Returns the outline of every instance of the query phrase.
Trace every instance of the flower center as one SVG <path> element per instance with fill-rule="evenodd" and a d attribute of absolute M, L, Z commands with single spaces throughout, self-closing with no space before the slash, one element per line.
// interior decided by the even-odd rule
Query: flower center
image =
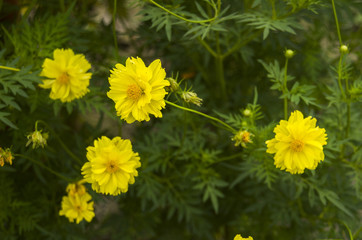
<path fill-rule="evenodd" d="M 60 84 L 67 84 L 69 81 L 69 75 L 65 72 L 63 72 L 57 79 Z"/>
<path fill-rule="evenodd" d="M 250 133 L 248 132 L 244 132 L 242 136 L 242 141 L 246 143 L 248 143 L 250 140 Z"/>
<path fill-rule="evenodd" d="M 290 147 L 293 151 L 297 152 L 301 152 L 303 150 L 304 144 L 302 141 L 298 140 L 293 140 L 290 145 Z"/>
<path fill-rule="evenodd" d="M 106 168 L 107 172 L 112 173 L 116 172 L 119 168 L 118 167 L 115 161 L 113 160 L 109 160 L 111 161 L 108 161 Z"/>
<path fill-rule="evenodd" d="M 133 85 L 129 85 L 127 91 L 127 96 L 131 99 L 135 101 L 139 99 L 141 96 L 143 92 L 143 90 L 136 84 L 131 84 Z"/>

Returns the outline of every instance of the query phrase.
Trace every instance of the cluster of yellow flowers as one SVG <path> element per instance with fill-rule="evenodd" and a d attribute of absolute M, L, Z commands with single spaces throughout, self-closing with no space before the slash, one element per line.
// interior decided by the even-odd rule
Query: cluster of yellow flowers
<path fill-rule="evenodd" d="M 161 66 L 160 60 L 155 60 L 147 67 L 141 58 L 127 58 L 125 65 L 116 64 L 109 77 L 110 89 L 106 95 L 114 101 L 117 115 L 128 123 L 136 121 L 150 121 L 150 115 L 160 118 L 162 115 L 161 111 L 165 106 L 166 88 L 176 90 L 180 89 L 177 83 L 166 79 L 166 72 Z M 314 170 L 320 161 L 324 159 L 323 147 L 326 143 L 327 136 L 323 128 L 316 127 L 316 120 L 311 117 L 304 118 L 302 112 L 296 111 L 291 114 L 289 121 L 281 120 L 274 130 L 276 138 L 266 141 L 268 153 L 275 154 L 274 161 L 276 167 L 294 174 L 302 174 L 306 168 Z M 82 168 L 82 174 L 85 182 L 91 183 L 93 190 L 102 194 L 116 195 L 127 192 L 129 184 L 133 184 L 138 173 L 136 169 L 141 166 L 140 158 L 138 153 L 133 152 L 130 140 L 125 140 L 118 137 L 111 139 L 104 136 L 94 141 L 94 145 L 87 148 L 87 161 Z M 87 72 L 92 67 L 82 54 L 76 54 L 70 49 L 55 49 L 54 54 L 54 59 L 45 59 L 41 76 L 47 77 L 39 87 L 51 89 L 50 98 L 59 99 L 63 102 L 68 102 L 83 96 L 89 91 L 88 86 L 92 74 Z M 89 221 L 94 217 L 93 204 L 91 197 L 86 191 L 81 182 L 67 186 L 68 196 L 63 197 L 62 208 L 58 214 L 67 216 L 72 223 L 75 219 L 78 224 L 83 218 Z M 251 139 L 253 134 L 245 130 L 240 130 L 232 138 L 236 146 L 246 147 L 246 144 L 253 143 Z M 39 132 L 28 136 L 29 141 L 27 145 L 33 142 L 33 147 L 46 145 L 46 137 Z M 193 103 L 199 106 L 203 100 L 191 92 L 183 95 L 184 101 Z M 11 158 L 7 151 L 0 149 L 0 165 L 4 166 L 4 159 L 11 164 Z M 252 240 L 252 237 L 242 238 L 239 233 L 233 240 Z M 243 114 L 249 116 L 250 110 Z"/>
<path fill-rule="evenodd" d="M 89 222 L 95 217 L 93 205 L 94 204 L 91 200 L 92 198 L 90 194 L 86 192 L 86 187 L 82 184 L 84 180 L 78 181 L 80 182 L 69 184 L 66 189 L 68 195 L 63 197 L 61 205 L 61 209 L 59 212 L 59 216 L 66 216 L 71 223 L 75 220 L 77 224 L 84 219 Z"/>

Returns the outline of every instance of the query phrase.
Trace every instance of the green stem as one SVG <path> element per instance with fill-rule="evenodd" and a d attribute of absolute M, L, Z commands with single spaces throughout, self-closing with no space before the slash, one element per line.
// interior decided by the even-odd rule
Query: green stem
<path fill-rule="evenodd" d="M 209 164 L 208 166 L 222 162 L 228 161 L 234 159 L 238 157 L 241 157 L 243 153 L 242 152 L 240 153 L 239 151 L 239 153 L 229 156 L 221 158 L 220 158 L 214 162 Z"/>
<path fill-rule="evenodd" d="M 200 112 L 196 110 L 195 110 L 180 106 L 174 103 L 170 102 L 166 100 L 165 101 L 166 103 L 170 105 L 183 110 L 186 111 L 192 112 L 202 116 L 208 118 L 221 124 L 227 128 L 228 130 L 234 134 L 237 132 L 236 130 L 229 125 L 219 119 L 216 118 Z"/>
<path fill-rule="evenodd" d="M 223 57 L 219 55 L 215 58 L 216 72 L 216 76 L 219 82 L 220 86 L 220 91 L 223 98 L 226 96 L 226 87 L 224 73 L 224 68 Z"/>
<path fill-rule="evenodd" d="M 38 122 L 43 124 L 50 132 L 51 130 L 52 136 L 53 134 L 63 148 L 68 154 L 70 156 L 75 160 L 81 165 L 83 165 L 83 161 L 80 159 L 75 155 L 72 152 L 64 143 L 55 132 L 52 128 L 50 128 L 48 124 L 45 122 L 41 120 L 37 120 L 36 123 L 36 127 Z"/>
<path fill-rule="evenodd" d="M 334 0 L 330 0 L 332 1 L 332 6 L 335 20 L 336 24 L 337 32 L 339 40 L 340 45 L 342 45 L 342 40 L 340 32 L 339 24 L 337 15 L 335 5 Z"/>
<path fill-rule="evenodd" d="M 347 102 L 347 118 L 346 133 L 346 138 L 350 137 L 349 136 L 350 129 L 351 109 L 351 103 L 349 102 Z"/>
<path fill-rule="evenodd" d="M 20 71 L 20 69 L 16 68 L 9 67 L 5 66 L 0 66 L 0 69 L 4 69 L 14 71 Z"/>
<path fill-rule="evenodd" d="M 48 171 L 53 174 L 62 179 L 68 182 L 74 182 L 73 180 L 68 178 L 53 170 L 42 163 L 27 156 L 20 154 L 14 154 L 14 156 L 16 156 L 27 159 Z"/>
<path fill-rule="evenodd" d="M 284 98 L 284 119 L 287 120 L 288 118 L 288 99 L 287 95 L 286 95 L 288 91 L 287 84 L 287 72 L 288 62 L 288 58 L 286 58 L 285 66 L 284 70 L 284 74 L 283 89 L 283 95 L 285 95 Z"/>
<path fill-rule="evenodd" d="M 338 83 L 343 99 L 347 98 L 346 97 L 342 84 L 342 63 L 343 55 L 345 54 L 341 53 L 339 60 L 338 69 Z"/>
<path fill-rule="evenodd" d="M 118 47 L 118 42 L 116 32 L 116 21 L 117 5 L 117 0 L 114 0 L 113 13 L 113 26 L 112 26 L 114 42 L 115 50 L 115 58 L 117 59 L 117 63 L 119 58 Z"/>
<path fill-rule="evenodd" d="M 239 41 L 225 53 L 221 56 L 224 58 L 228 56 L 234 52 L 235 51 L 239 49 L 243 46 L 245 45 L 257 37 L 262 31 L 263 30 L 260 30 L 251 35 L 247 38 L 245 39 L 241 39 L 240 37 Z"/>
<path fill-rule="evenodd" d="M 274 21 L 277 17 L 275 6 L 275 0 L 271 0 L 272 10 L 272 18 Z"/>
<path fill-rule="evenodd" d="M 197 39 L 205 48 L 209 53 L 215 57 L 217 57 L 217 53 L 202 39 L 199 37 Z"/>
<path fill-rule="evenodd" d="M 218 9 L 214 6 L 212 5 L 215 11 L 215 13 L 214 17 L 204 20 L 193 20 L 187 19 L 177 14 L 176 14 L 164 7 L 152 0 L 147 0 L 151 3 L 163 10 L 179 19 L 184 21 L 192 23 L 196 23 L 200 24 L 214 21 L 217 18 L 218 14 Z"/>

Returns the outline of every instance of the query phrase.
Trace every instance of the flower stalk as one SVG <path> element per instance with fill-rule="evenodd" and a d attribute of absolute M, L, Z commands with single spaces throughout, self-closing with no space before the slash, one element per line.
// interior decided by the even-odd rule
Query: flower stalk
<path fill-rule="evenodd" d="M 180 106 L 174 103 L 170 102 L 166 100 L 165 101 L 166 103 L 170 105 L 185 111 L 193 112 L 194 113 L 210 119 L 217 122 L 226 127 L 227 130 L 234 134 L 237 132 L 234 128 L 222 121 L 221 120 L 203 113 L 196 110 Z"/>

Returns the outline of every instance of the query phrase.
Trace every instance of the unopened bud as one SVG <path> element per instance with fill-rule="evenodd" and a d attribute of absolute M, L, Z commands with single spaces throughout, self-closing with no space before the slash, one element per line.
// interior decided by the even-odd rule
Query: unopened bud
<path fill-rule="evenodd" d="M 4 166 L 5 161 L 6 162 L 10 164 L 11 165 L 12 165 L 12 161 L 14 158 L 9 148 L 4 149 L 0 147 L 0 165 L 1 167 Z"/>
<path fill-rule="evenodd" d="M 285 57 L 288 59 L 292 58 L 295 54 L 296 53 L 292 50 L 288 49 L 284 52 Z"/>
<path fill-rule="evenodd" d="M 168 90 L 171 92 L 176 92 L 180 89 L 179 85 L 175 79 L 171 78 L 166 78 L 166 81 L 167 79 L 170 83 L 169 87 L 168 85 Z"/>
<path fill-rule="evenodd" d="M 239 146 L 240 145 L 245 148 L 247 147 L 246 144 L 251 143 L 253 143 L 251 139 L 252 136 L 254 136 L 253 134 L 245 130 L 244 130 L 236 133 L 232 140 L 235 141 L 235 146 Z"/>
<path fill-rule="evenodd" d="M 243 112 L 243 115 L 247 117 L 249 117 L 251 115 L 251 111 L 249 109 L 245 109 Z"/>
<path fill-rule="evenodd" d="M 203 100 L 201 98 L 197 97 L 197 94 L 193 92 L 188 91 L 184 91 L 183 93 L 182 91 L 181 97 L 184 101 L 189 103 L 189 102 L 194 104 L 198 106 L 201 106 Z"/>
<path fill-rule="evenodd" d="M 28 143 L 27 141 L 26 146 L 30 145 L 32 142 L 32 148 L 34 149 L 39 147 L 40 145 L 43 149 L 46 144 L 47 144 L 48 134 L 49 133 L 41 133 L 42 130 L 38 131 L 35 131 L 27 136 L 28 139 Z"/>
<path fill-rule="evenodd" d="M 345 45 L 341 45 L 340 50 L 341 53 L 348 53 L 349 48 L 348 50 L 348 46 Z"/>

